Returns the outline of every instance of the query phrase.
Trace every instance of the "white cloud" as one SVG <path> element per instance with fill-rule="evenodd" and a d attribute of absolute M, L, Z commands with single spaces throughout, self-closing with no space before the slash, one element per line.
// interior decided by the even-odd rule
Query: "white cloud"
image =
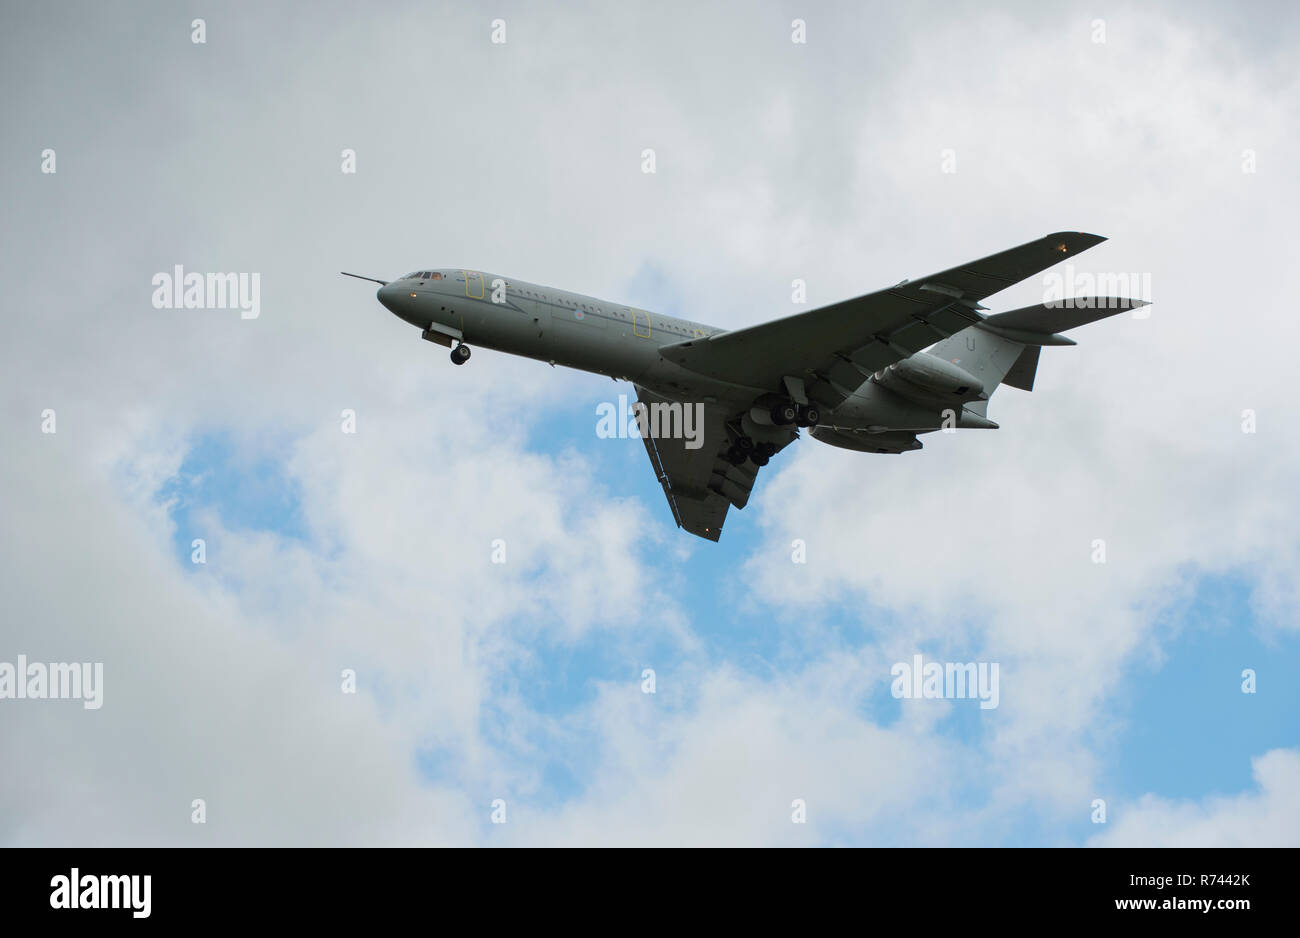
<path fill-rule="evenodd" d="M 1261 612 L 1279 629 L 1294 628 L 1298 444 L 1284 423 L 1298 329 L 1275 282 L 1300 247 L 1287 211 L 1300 193 L 1282 163 L 1298 96 L 1274 58 L 1206 55 L 1206 23 L 1149 12 L 1112 18 L 1105 48 L 1088 41 L 1088 14 L 954 15 L 947 26 L 848 7 L 811 18 L 809 47 L 791 46 L 783 12 L 739 7 L 555 17 L 511 10 L 509 45 L 492 49 L 476 13 L 391 13 L 348 24 L 317 15 L 304 33 L 226 16 L 197 54 L 163 22 L 132 24 L 145 54 L 116 58 L 109 27 L 60 34 L 61 51 L 10 40 L 0 69 L 25 75 L 7 126 L 36 153 L 48 139 L 60 148 L 58 177 L 33 180 L 28 164 L 4 165 L 6 306 L 0 587 L 9 599 L 2 646 L 42 657 L 105 660 L 108 704 L 97 714 L 29 703 L 0 726 L 0 754 L 24 769 L 0 781 L 0 840 L 13 843 L 571 842 L 983 842 L 1028 806 L 1067 819 L 1092 795 L 1097 730 L 1124 669 L 1156 650 L 1152 613 L 1186 589 L 1189 572 L 1250 572 Z M 790 313 L 790 280 L 805 277 L 814 306 L 991 252 L 1065 226 L 1113 235 L 1080 266 L 1152 272 L 1156 304 L 1148 321 L 1119 318 L 1079 332 L 1080 348 L 1045 352 L 1036 392 L 1001 391 L 990 406 L 1003 431 L 927 437 L 924 453 L 872 458 L 801 441 L 767 469 L 749 508 L 764 528 L 748 567 L 720 574 L 789 643 L 820 635 L 814 659 L 759 682 L 704 650 L 709 628 L 677 599 L 676 581 L 711 545 L 683 546 L 661 503 L 628 500 L 578 452 L 538 453 L 527 432 L 605 382 L 484 353 L 459 370 L 337 269 L 384 275 L 426 264 L 472 264 L 615 298 L 639 269 L 662 271 L 694 319 L 734 326 Z M 196 517 L 220 561 L 192 572 L 172 556 L 170 518 L 154 498 L 197 436 L 218 429 L 273 455 L 300 490 L 307 540 L 243 531 L 214 512 Z M 547 644 L 597 640 L 619 651 L 650 635 L 672 644 L 684 661 L 655 703 L 628 681 L 559 719 L 536 712 L 501 680 Z M 934 709 L 907 706 L 898 725 L 876 726 L 859 705 L 890 663 L 921 649 L 1003 662 L 1003 698 L 978 746 L 953 744 Z M 261 271 L 263 318 L 150 308 L 149 277 L 173 266 Z M 549 805 L 538 768 L 546 756 L 572 760 L 590 742 L 574 801 Z M 864 608 L 857 647 L 835 649 L 825 618 Z M 483 823 L 493 793 L 510 793 L 518 825 L 497 833 Z M 415 768 L 418 751 L 449 752 L 448 780 L 431 786 Z M 393 35 L 430 39 L 437 56 L 392 55 Z M 1039 283 L 999 297 L 998 308 L 1038 301 Z M 363 675 L 357 698 L 337 693 L 342 666 Z M 209 799 L 208 828 L 187 823 L 191 798 Z M 877 609 L 906 621 L 902 635 L 871 627 Z M 358 149 L 357 176 L 337 173 L 341 147 Z M 38 413 L 56 407 L 60 433 L 40 436 Z M 792 798 L 808 799 L 809 825 L 788 823 Z M 789 564 L 791 538 L 808 540 L 809 564 Z M 1260 151 L 1260 174 L 1239 173 L 1244 147 Z M 941 148 L 957 149 L 958 174 L 939 174 Z M 339 433 L 340 409 L 358 411 L 358 435 Z M 1259 434 L 1238 432 L 1245 407 L 1259 410 Z M 660 173 L 639 173 L 644 146 L 657 149 Z M 1089 563 L 1092 538 L 1107 538 L 1108 564 Z M 487 562 L 495 537 L 507 540 L 508 564 Z"/>
<path fill-rule="evenodd" d="M 1300 749 L 1275 749 L 1251 760 L 1252 776 L 1257 789 L 1232 796 L 1212 796 L 1200 800 L 1176 801 L 1147 793 L 1133 807 L 1115 806 L 1107 831 L 1090 839 L 1089 845 L 1110 847 L 1300 847 Z"/>

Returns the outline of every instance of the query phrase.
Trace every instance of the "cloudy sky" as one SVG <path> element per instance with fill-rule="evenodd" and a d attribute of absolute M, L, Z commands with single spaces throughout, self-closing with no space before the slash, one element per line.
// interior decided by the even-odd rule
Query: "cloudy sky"
<path fill-rule="evenodd" d="M 462 844 L 1023 845 L 1300 844 L 1300 445 L 1293 405 L 1300 326 L 1287 285 L 1296 256 L 1300 16 L 1291 4 L 730 4 L 165 4 L 6 5 L 0 45 L 3 80 L 0 540 L 0 660 L 103 662 L 103 703 L 0 699 L 0 842 L 7 845 Z M 774 458 L 716 546 L 677 531 L 639 441 L 598 438 L 596 408 L 630 387 L 481 349 L 463 369 L 376 303 L 372 286 L 337 275 L 470 266 L 730 328 L 793 313 L 791 281 L 806 280 L 810 307 L 871 291 L 1065 229 L 1108 235 L 1076 269 L 1144 276 L 1154 306 L 1078 330 L 1079 347 L 1045 350 L 1033 393 L 1002 389 L 988 411 L 1003 429 L 927 436 L 921 453 L 869 457 L 802 440 Z M 1000 702 L 895 699 L 889 669 L 914 657 L 1000 664 Z M 258 273 L 261 312 L 154 308 L 152 277 L 174 269 Z M 985 302 L 994 312 L 1041 301 L 1037 277 Z"/>

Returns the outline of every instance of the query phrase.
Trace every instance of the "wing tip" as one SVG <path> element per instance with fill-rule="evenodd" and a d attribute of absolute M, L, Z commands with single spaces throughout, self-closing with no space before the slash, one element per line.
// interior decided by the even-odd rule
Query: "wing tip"
<path fill-rule="evenodd" d="M 1086 232 L 1072 231 L 1060 231 L 1046 235 L 1043 240 L 1050 242 L 1056 242 L 1057 249 L 1061 250 L 1060 244 L 1065 246 L 1063 253 L 1070 251 L 1081 251 L 1108 240 L 1106 236 Z"/>

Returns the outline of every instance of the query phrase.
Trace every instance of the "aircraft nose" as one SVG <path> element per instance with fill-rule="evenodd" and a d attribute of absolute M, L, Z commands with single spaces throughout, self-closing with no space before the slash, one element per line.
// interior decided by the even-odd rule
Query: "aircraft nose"
<path fill-rule="evenodd" d="M 426 326 L 428 321 L 415 292 L 411 291 L 409 283 L 390 283 L 380 287 L 376 294 L 377 299 L 389 311 L 401 319 L 414 325 Z"/>
<path fill-rule="evenodd" d="M 396 312 L 396 301 L 401 292 L 400 288 L 395 285 L 390 283 L 382 286 L 377 291 L 376 296 L 379 302 L 391 312 Z"/>

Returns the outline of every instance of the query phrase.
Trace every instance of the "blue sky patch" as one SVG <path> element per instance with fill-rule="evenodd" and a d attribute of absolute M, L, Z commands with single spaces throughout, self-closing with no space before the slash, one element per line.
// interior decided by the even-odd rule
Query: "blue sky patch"
<path fill-rule="evenodd" d="M 297 485 L 286 475 L 284 456 L 290 445 L 279 440 L 277 445 L 257 445 L 235 440 L 227 431 L 217 430 L 196 436 L 177 473 L 156 495 L 159 502 L 175 501 L 170 512 L 175 523 L 174 547 L 186 566 L 191 566 L 192 541 L 197 537 L 205 540 L 209 564 L 220 549 L 202 523 L 201 516 L 208 512 L 214 513 L 229 530 L 263 531 L 302 541 L 307 538 Z"/>

